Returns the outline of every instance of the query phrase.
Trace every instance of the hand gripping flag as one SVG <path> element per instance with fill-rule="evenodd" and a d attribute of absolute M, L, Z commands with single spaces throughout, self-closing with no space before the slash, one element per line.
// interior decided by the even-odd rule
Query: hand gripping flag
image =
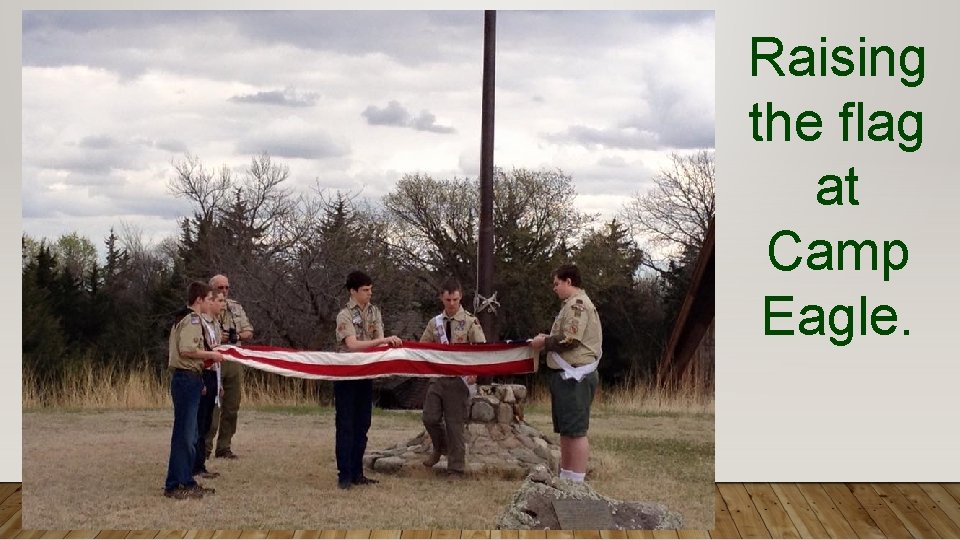
<path fill-rule="evenodd" d="M 397 375 L 406 376 L 431 377 L 472 375 L 491 376 L 530 373 L 535 370 L 533 349 L 526 343 L 507 343 L 446 345 L 435 343 L 403 342 L 401 347 L 376 347 L 354 352 L 341 352 L 305 351 L 276 347 L 247 345 L 240 347 L 233 345 L 222 345 L 216 348 L 227 359 L 258 369 L 290 377 L 312 379 L 341 380 L 375 378 Z"/>

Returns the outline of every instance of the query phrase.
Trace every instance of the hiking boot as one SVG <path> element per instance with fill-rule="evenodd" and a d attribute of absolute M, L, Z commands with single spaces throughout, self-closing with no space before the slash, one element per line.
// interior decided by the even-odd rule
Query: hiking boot
<path fill-rule="evenodd" d="M 433 452 L 431 455 L 422 462 L 425 467 L 431 468 L 439 462 L 441 458 L 441 454 L 437 452 Z"/>
<path fill-rule="evenodd" d="M 229 449 L 224 450 L 217 450 L 214 455 L 218 458 L 236 459 L 240 458 Z"/>
<path fill-rule="evenodd" d="M 380 483 L 379 480 L 373 479 L 362 475 L 359 479 L 353 481 L 354 484 L 363 485 L 371 485 Z"/>
<path fill-rule="evenodd" d="M 164 490 L 164 496 L 180 500 L 191 499 L 199 499 L 203 497 L 203 493 L 186 488 L 182 486 L 180 486 L 171 490 Z"/>
<path fill-rule="evenodd" d="M 213 495 L 217 491 L 213 488 L 208 488 L 204 487 L 198 483 L 191 486 L 185 488 L 185 489 L 193 492 L 200 493 L 201 496 L 206 495 Z"/>
<path fill-rule="evenodd" d="M 344 490 L 349 489 L 352 487 L 352 483 L 348 480 L 339 480 L 338 483 L 338 488 Z"/>

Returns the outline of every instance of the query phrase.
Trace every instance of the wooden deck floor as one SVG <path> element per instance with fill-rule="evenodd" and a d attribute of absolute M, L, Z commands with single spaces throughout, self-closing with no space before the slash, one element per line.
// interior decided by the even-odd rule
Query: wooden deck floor
<path fill-rule="evenodd" d="M 53 531 L 21 529 L 21 484 L 7 483 L 0 486 L 0 538 L 429 538 L 783 538 L 960 538 L 960 484 L 933 483 L 917 484 L 802 483 L 798 484 L 738 483 L 716 484 L 716 522 L 713 530 L 645 531 L 486 531 L 464 530 L 284 530 L 269 531 L 251 530 L 153 530 L 139 531 L 97 530 Z"/>

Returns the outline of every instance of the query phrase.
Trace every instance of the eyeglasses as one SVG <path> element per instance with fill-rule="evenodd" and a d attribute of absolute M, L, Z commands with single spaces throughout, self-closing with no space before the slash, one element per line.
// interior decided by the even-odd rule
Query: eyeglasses
<path fill-rule="evenodd" d="M 231 286 L 227 285 L 222 285 L 224 286 L 217 286 L 217 289 L 222 290 L 229 290 Z"/>

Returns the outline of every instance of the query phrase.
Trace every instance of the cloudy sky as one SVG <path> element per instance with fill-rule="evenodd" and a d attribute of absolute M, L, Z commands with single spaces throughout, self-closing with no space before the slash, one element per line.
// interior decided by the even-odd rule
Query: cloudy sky
<path fill-rule="evenodd" d="M 254 155 L 265 151 L 290 168 L 289 186 L 306 190 L 314 186 L 353 191 L 377 202 L 404 173 L 424 172 L 439 177 L 479 175 L 483 21 L 482 11 L 326 12 L 23 11 L 22 55 L 22 202 L 24 231 L 32 236 L 53 238 L 76 230 L 100 246 L 110 227 L 125 223 L 141 230 L 148 241 L 176 233 L 176 222 L 190 207 L 167 192 L 172 160 L 193 153 L 208 167 L 242 170 Z M 609 217 L 662 166 L 668 152 L 714 147 L 714 17 L 712 12 L 499 12 L 497 18 L 495 163 L 501 167 L 559 168 L 574 177 L 582 209 Z"/>

